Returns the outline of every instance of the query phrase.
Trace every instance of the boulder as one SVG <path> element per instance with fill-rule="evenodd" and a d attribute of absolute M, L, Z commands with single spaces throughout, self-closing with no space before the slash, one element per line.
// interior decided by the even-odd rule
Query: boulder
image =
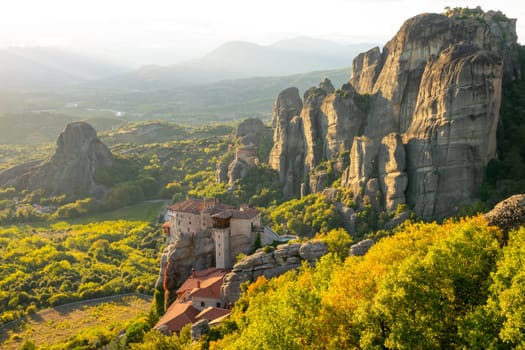
<path fill-rule="evenodd" d="M 349 251 L 349 255 L 352 256 L 362 256 L 366 254 L 370 248 L 374 245 L 374 241 L 371 239 L 365 239 L 351 246 Z"/>
<path fill-rule="evenodd" d="M 501 228 L 507 237 L 510 230 L 518 228 L 525 225 L 525 194 L 517 194 L 519 195 L 514 195 L 500 202 L 490 211 L 483 215 L 489 224 Z"/>
<path fill-rule="evenodd" d="M 207 319 L 202 319 L 192 324 L 191 331 L 191 336 L 193 341 L 199 341 L 202 336 L 208 333 L 210 329 L 209 324 Z"/>

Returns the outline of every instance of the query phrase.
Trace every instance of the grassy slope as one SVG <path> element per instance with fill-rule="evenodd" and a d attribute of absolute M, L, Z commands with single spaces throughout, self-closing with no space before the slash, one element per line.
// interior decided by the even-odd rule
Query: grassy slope
<path fill-rule="evenodd" d="M 60 306 L 50 309 L 46 309 L 26 317 L 23 323 L 18 328 L 13 325 L 0 330 L 0 348 L 6 350 L 19 349 L 26 340 L 30 340 L 38 346 L 49 346 L 61 343 L 86 330 L 101 329 L 109 329 L 117 333 L 125 328 L 123 320 L 129 320 L 149 311 L 152 299 L 146 296 L 119 296 L 113 297 L 109 300 L 90 302 L 89 301 Z"/>
<path fill-rule="evenodd" d="M 145 222 L 157 221 L 158 215 L 164 207 L 171 202 L 168 200 L 156 200 L 152 201 L 146 201 L 133 205 L 117 209 L 112 211 L 93 214 L 75 219 L 67 220 L 68 224 L 85 224 L 93 222 L 98 222 L 112 220 L 114 220 L 147 221 Z"/>

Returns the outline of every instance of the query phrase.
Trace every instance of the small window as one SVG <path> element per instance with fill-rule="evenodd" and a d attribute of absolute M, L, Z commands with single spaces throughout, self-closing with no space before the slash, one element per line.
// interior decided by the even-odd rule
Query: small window
<path fill-rule="evenodd" d="M 218 301 L 216 304 L 217 309 L 218 308 L 222 307 L 221 306 L 221 305 Z"/>
<path fill-rule="evenodd" d="M 201 308 L 202 307 L 206 306 L 205 305 L 205 304 L 202 300 L 200 303 Z"/>
<path fill-rule="evenodd" d="M 187 231 L 190 232 L 190 228 L 188 226 Z"/>

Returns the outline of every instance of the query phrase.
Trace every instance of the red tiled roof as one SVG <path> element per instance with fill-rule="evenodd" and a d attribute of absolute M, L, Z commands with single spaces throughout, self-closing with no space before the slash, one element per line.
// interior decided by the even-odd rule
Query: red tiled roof
<path fill-rule="evenodd" d="M 223 275 L 219 275 L 210 277 L 200 283 L 200 287 L 194 288 L 190 294 L 191 298 L 196 297 L 219 299 L 221 298 L 221 287 L 223 283 L 223 278 L 226 273 Z"/>
<path fill-rule="evenodd" d="M 195 318 L 196 318 L 196 320 L 206 319 L 210 322 L 228 315 L 231 313 L 231 310 L 220 308 L 212 307 L 208 307 L 200 312 Z"/>
<path fill-rule="evenodd" d="M 233 209 L 234 207 L 230 205 L 217 202 L 213 199 L 207 199 L 203 200 L 195 199 L 189 199 L 179 202 L 169 207 L 170 210 L 180 212 L 199 214 L 204 211 L 209 212 L 219 212 L 226 209 Z M 210 208 L 206 208 L 206 203 L 210 204 Z"/>
<path fill-rule="evenodd" d="M 208 269 L 199 271 L 195 271 L 195 276 L 190 275 L 177 291 L 177 294 L 183 293 L 188 291 L 192 291 L 198 288 L 203 288 L 210 285 L 210 281 L 216 281 L 218 277 L 222 283 L 223 277 L 230 271 L 216 268 L 210 268 Z"/>
<path fill-rule="evenodd" d="M 199 199 L 189 199 L 176 203 L 168 208 L 173 211 L 197 214 L 206 213 L 213 216 L 217 215 L 220 217 L 229 217 L 245 219 L 249 219 L 258 215 L 259 211 L 254 208 L 245 207 L 241 209 L 235 209 L 235 207 L 230 205 L 217 202 L 213 199 L 197 200 Z M 209 206 L 205 207 L 208 202 Z"/>
<path fill-rule="evenodd" d="M 165 324 L 170 332 L 179 332 L 186 325 L 192 323 L 196 320 L 196 316 L 199 314 L 199 310 L 192 306 L 191 302 L 181 302 L 177 300 L 170 306 L 166 312 L 153 328 L 157 329 Z"/>
<path fill-rule="evenodd" d="M 170 223 L 169 222 L 165 222 L 162 226 L 164 228 L 170 228 Z"/>

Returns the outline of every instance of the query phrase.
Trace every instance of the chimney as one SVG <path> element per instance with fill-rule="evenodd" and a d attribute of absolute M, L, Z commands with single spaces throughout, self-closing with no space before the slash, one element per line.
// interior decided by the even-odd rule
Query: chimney
<path fill-rule="evenodd" d="M 201 282 L 202 281 L 197 281 L 197 288 L 200 288 Z"/>
<path fill-rule="evenodd" d="M 192 268 L 191 273 L 191 277 L 196 277 L 196 273 L 195 268 Z"/>

